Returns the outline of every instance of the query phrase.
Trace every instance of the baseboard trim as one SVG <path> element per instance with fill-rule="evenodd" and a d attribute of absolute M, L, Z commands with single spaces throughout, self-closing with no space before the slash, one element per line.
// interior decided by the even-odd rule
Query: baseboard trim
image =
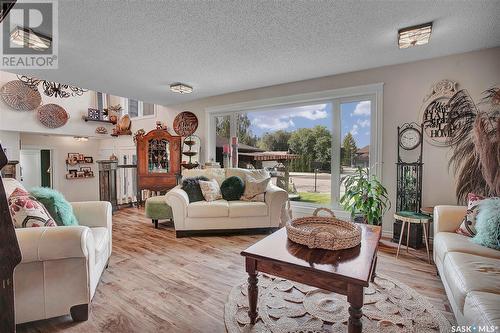
<path fill-rule="evenodd" d="M 197 237 L 204 236 L 218 236 L 241 235 L 266 234 L 270 234 L 280 228 L 256 228 L 234 229 L 224 229 L 202 230 L 180 230 L 176 231 L 176 238 L 192 237 L 197 236 Z"/>

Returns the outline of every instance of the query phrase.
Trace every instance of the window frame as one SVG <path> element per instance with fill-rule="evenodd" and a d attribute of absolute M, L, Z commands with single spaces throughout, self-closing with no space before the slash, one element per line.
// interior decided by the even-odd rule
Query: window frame
<path fill-rule="evenodd" d="M 342 210 L 338 204 L 340 193 L 340 158 L 341 136 L 341 104 L 358 101 L 371 101 L 370 126 L 370 174 L 375 175 L 382 181 L 382 141 L 383 111 L 383 83 L 374 83 L 374 84 L 323 91 L 258 100 L 234 104 L 209 107 L 205 109 L 206 116 L 205 120 L 207 140 L 205 144 L 205 157 L 207 161 L 215 160 L 216 156 L 215 152 L 216 136 L 215 117 L 222 116 L 230 116 L 230 137 L 236 136 L 236 118 L 238 113 L 257 111 L 264 109 L 286 107 L 294 107 L 305 105 L 328 103 L 332 103 L 332 152 L 338 151 L 338 154 L 332 154 L 331 168 L 332 208 L 337 211 Z M 298 206 L 306 207 L 307 213 L 315 204 L 302 203 Z"/>
<path fill-rule="evenodd" d="M 143 108 L 144 102 L 133 98 L 122 98 L 122 102 L 124 106 L 123 108 L 123 112 L 124 116 L 126 114 L 130 116 L 129 113 L 129 100 L 134 100 L 138 102 L 138 116 L 136 117 L 129 117 L 132 119 L 138 120 L 142 119 L 155 118 L 157 113 L 157 105 L 152 103 L 148 103 L 154 105 L 154 111 L 152 115 L 143 115 Z"/>

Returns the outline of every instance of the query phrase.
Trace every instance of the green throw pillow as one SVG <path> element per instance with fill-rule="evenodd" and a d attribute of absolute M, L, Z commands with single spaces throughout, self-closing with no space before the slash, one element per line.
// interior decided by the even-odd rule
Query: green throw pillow
<path fill-rule="evenodd" d="M 472 240 L 474 243 L 494 249 L 500 250 L 500 198 L 497 197 L 493 198 L 489 198 L 481 201 L 478 206 L 478 214 L 476 218 L 476 234 Z"/>
<path fill-rule="evenodd" d="M 220 188 L 224 200 L 231 201 L 240 200 L 241 196 L 243 195 L 245 186 L 244 181 L 240 177 L 236 176 L 232 176 L 224 180 L 221 185 Z"/>
<path fill-rule="evenodd" d="M 195 177 L 185 178 L 182 183 L 181 189 L 185 191 L 187 193 L 189 200 L 190 203 L 195 202 L 202 201 L 206 200 L 205 199 L 201 190 L 199 182 L 200 180 L 204 181 L 208 181 L 209 179 L 203 176 L 197 176 L 199 177 Z"/>
<path fill-rule="evenodd" d="M 64 197 L 61 193 L 57 191 L 50 188 L 44 187 L 36 187 L 29 192 L 40 202 L 45 206 L 49 213 L 59 226 L 64 226 L 79 225 L 78 220 L 74 214 L 73 209 L 71 205 Z"/>

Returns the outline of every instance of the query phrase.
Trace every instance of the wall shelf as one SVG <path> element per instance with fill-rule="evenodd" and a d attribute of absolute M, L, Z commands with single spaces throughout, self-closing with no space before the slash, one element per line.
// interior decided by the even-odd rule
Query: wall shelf
<path fill-rule="evenodd" d="M 87 116 L 82 116 L 82 118 L 85 122 L 92 121 L 90 122 L 95 122 L 111 124 L 115 125 L 116 123 L 117 122 L 113 122 L 109 120 L 102 120 L 100 119 L 98 120 L 90 118 Z"/>

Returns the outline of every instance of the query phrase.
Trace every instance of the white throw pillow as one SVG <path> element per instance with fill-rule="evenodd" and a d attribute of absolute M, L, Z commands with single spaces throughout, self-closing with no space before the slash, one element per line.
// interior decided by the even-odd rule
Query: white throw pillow
<path fill-rule="evenodd" d="M 204 181 L 200 180 L 199 182 L 202 193 L 206 201 L 213 201 L 217 200 L 222 199 L 222 196 L 219 184 L 218 183 L 215 179 L 213 179 L 209 181 Z"/>
<path fill-rule="evenodd" d="M 247 175 L 245 183 L 245 189 L 241 200 L 246 201 L 258 201 L 263 202 L 265 199 L 265 193 L 270 182 L 271 178 L 259 179 L 258 180 L 252 177 L 248 176 Z"/>

